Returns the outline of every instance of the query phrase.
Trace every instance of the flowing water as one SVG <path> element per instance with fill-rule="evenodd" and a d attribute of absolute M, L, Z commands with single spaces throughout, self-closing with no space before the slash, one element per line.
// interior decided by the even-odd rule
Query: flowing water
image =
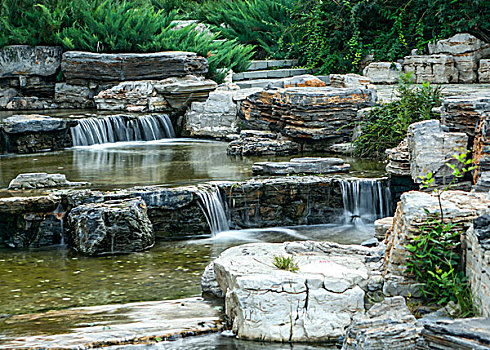
<path fill-rule="evenodd" d="M 207 186 L 200 186 L 197 192 L 199 199 L 199 204 L 205 216 L 210 228 L 212 236 L 216 236 L 219 232 L 228 231 L 229 229 L 229 224 L 226 212 L 226 203 L 223 199 L 222 195 L 217 187 Z"/>

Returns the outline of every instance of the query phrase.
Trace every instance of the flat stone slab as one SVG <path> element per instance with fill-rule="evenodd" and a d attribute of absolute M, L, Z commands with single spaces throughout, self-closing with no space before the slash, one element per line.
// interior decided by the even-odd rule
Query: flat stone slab
<path fill-rule="evenodd" d="M 38 212 L 50 212 L 55 210 L 61 202 L 61 198 L 59 196 L 51 195 L 45 196 L 21 197 L 14 197 L 0 198 L 0 214 L 15 214 L 20 215 L 25 213 Z"/>
<path fill-rule="evenodd" d="M 342 159 L 337 158 L 304 157 L 306 158 L 296 158 L 292 159 L 288 162 L 262 162 L 254 163 L 252 167 L 253 174 L 266 175 L 275 175 L 298 174 L 322 174 L 342 172 L 348 172 L 350 168 L 350 165 L 345 163 Z"/>
<path fill-rule="evenodd" d="M 10 182 L 8 189 L 28 189 L 43 188 L 54 187 L 77 186 L 81 186 L 88 185 L 88 182 L 71 182 L 66 179 L 66 175 L 62 174 L 33 173 L 27 173 L 23 174 L 20 174 L 14 179 Z"/>
<path fill-rule="evenodd" d="M 21 76 L 29 76 L 33 75 L 42 76 L 50 76 L 55 74 L 59 68 L 61 63 L 62 47 L 50 46 L 37 46 L 33 47 L 28 45 L 12 45 L 0 49 L 0 78 L 13 78 Z"/>
<path fill-rule="evenodd" d="M 0 349 L 79 349 L 96 348 L 114 345 L 137 344 L 149 344 L 164 340 L 219 331 L 222 329 L 220 307 L 215 305 L 200 298 L 189 298 L 179 300 L 144 302 L 126 304 L 76 308 L 49 312 L 13 316 L 0 320 Z"/>
<path fill-rule="evenodd" d="M 18 115 L 6 118 L 0 123 L 0 127 L 4 130 L 4 132 L 13 134 L 18 133 L 24 133 L 47 132 L 65 129 L 75 123 L 73 122 L 70 123 L 65 120 L 58 118 L 53 118 L 48 116 L 32 114 L 33 115 Z"/>
<path fill-rule="evenodd" d="M 198 56 L 196 53 L 175 51 L 171 52 L 144 53 L 140 54 L 133 53 L 121 54 L 104 54 L 74 51 L 64 52 L 61 65 L 65 78 L 69 81 L 75 79 L 85 79 L 99 81 L 120 81 L 154 79 L 165 79 L 171 77 L 175 77 L 184 76 L 190 74 L 201 75 L 207 73 L 208 66 L 206 58 Z"/>

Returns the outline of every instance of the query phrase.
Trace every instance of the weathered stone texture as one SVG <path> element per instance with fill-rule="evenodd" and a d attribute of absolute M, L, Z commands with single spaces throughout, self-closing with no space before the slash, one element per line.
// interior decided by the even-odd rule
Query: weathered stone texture
<path fill-rule="evenodd" d="M 458 74 L 453 57 L 450 55 L 418 55 L 414 56 L 404 56 L 403 69 L 405 73 L 413 72 L 415 80 L 418 83 L 426 82 L 435 83 L 455 83 L 458 79 Z"/>
<path fill-rule="evenodd" d="M 264 162 L 254 163 L 252 167 L 252 173 L 260 175 L 276 175 L 299 174 L 322 174 L 344 172 L 348 172 L 350 168 L 350 165 L 345 163 L 343 159 L 337 158 L 295 158 L 287 162 Z"/>
<path fill-rule="evenodd" d="M 327 87 L 313 88 L 297 88 L 267 89 L 249 96 L 241 103 L 240 116 L 247 129 L 274 130 L 299 142 L 309 143 L 322 142 L 331 144 L 336 142 L 350 140 L 359 109 L 374 105 L 376 98 L 376 92 L 370 89 L 358 88 L 351 88 L 347 89 Z"/>
<path fill-rule="evenodd" d="M 391 175 L 402 176 L 410 176 L 410 152 L 407 139 L 403 139 L 398 146 L 394 148 L 386 150 L 388 161 L 386 168 L 387 173 Z"/>
<path fill-rule="evenodd" d="M 487 179 L 490 175 L 490 112 L 486 112 L 482 114 L 477 127 L 475 140 L 473 146 L 473 164 L 477 167 L 474 172 L 473 180 L 477 191 L 486 191 L 490 190 L 490 184 Z"/>
<path fill-rule="evenodd" d="M 437 215 L 439 211 L 439 204 L 437 198 L 431 194 L 423 192 L 411 191 L 402 195 L 395 214 L 393 228 L 387 238 L 386 271 L 384 289 L 385 295 L 390 296 L 402 295 L 406 296 L 411 295 L 416 296 L 419 292 L 417 284 L 406 275 L 406 264 L 409 253 L 405 247 L 410 241 L 413 236 L 419 233 L 419 229 L 424 225 L 429 217 L 426 210 L 432 215 Z M 471 222 L 476 218 L 490 212 L 490 200 L 486 193 L 471 193 L 460 191 L 447 191 L 442 194 L 442 205 L 445 222 L 453 222 L 455 232 L 463 232 L 467 230 Z"/>
<path fill-rule="evenodd" d="M 34 75 L 39 76 L 50 76 L 56 74 L 61 64 L 62 48 L 53 46 L 42 46 L 14 45 L 0 49 L 0 78 L 13 78 L 21 76 L 30 76 Z"/>
<path fill-rule="evenodd" d="M 68 215 L 67 220 L 66 234 L 72 248 L 81 253 L 89 255 L 96 255 L 126 253 L 145 250 L 150 248 L 154 245 L 155 239 L 151 223 L 147 215 L 146 205 L 144 201 L 140 199 L 109 201 L 102 203 L 85 204 L 73 208 Z"/>
<path fill-rule="evenodd" d="M 312 75 L 307 74 L 305 75 L 301 75 L 293 77 L 280 79 L 277 81 L 269 83 L 266 87 L 266 89 L 280 88 L 301 87 L 325 87 L 326 83 L 318 78 Z"/>
<path fill-rule="evenodd" d="M 441 118 L 443 125 L 448 127 L 449 131 L 464 132 L 469 136 L 471 141 L 475 134 L 476 128 L 483 114 L 490 112 L 490 94 L 481 92 L 471 94 L 454 96 L 443 99 Z"/>
<path fill-rule="evenodd" d="M 95 102 L 93 98 L 96 94 L 96 90 L 91 89 L 87 86 L 81 85 L 73 85 L 66 83 L 57 83 L 55 86 L 55 95 L 54 102 L 63 107 L 70 108 L 96 108 Z"/>
<path fill-rule="evenodd" d="M 436 184 L 447 184 L 453 179 L 452 170 L 447 164 L 452 164 L 460 168 L 463 166 L 452 155 L 459 154 L 465 151 L 468 145 L 468 136 L 461 132 L 444 132 L 438 120 L 428 120 L 411 124 L 408 129 L 407 136 L 408 147 L 410 154 L 410 173 L 413 180 L 417 183 L 421 183 L 421 177 L 425 177 L 430 172 L 431 172 Z"/>
<path fill-rule="evenodd" d="M 363 76 L 356 74 L 350 73 L 348 74 L 330 74 L 330 86 L 338 88 L 357 88 L 361 86 L 365 87 L 371 83 L 370 77 Z"/>
<path fill-rule="evenodd" d="M 400 73 L 402 70 L 402 66 L 400 63 L 390 62 L 373 62 L 363 69 L 363 75 L 369 78 L 372 83 L 377 84 L 392 84 L 397 83 Z"/>
<path fill-rule="evenodd" d="M 71 182 L 67 180 L 64 174 L 31 173 L 26 173 L 24 174 L 20 174 L 14 179 L 9 183 L 8 189 L 16 190 L 17 189 L 30 189 L 43 188 L 54 187 L 77 186 L 88 185 L 88 182 Z"/>
<path fill-rule="evenodd" d="M 278 134 L 265 131 L 247 130 L 243 130 L 240 134 L 239 138 L 230 142 L 227 148 L 227 154 L 231 155 L 242 156 L 269 155 L 286 155 L 297 154 L 301 148 L 301 144 L 282 137 Z"/>
<path fill-rule="evenodd" d="M 478 82 L 481 83 L 490 83 L 490 59 L 482 59 L 479 61 L 478 76 Z"/>
<path fill-rule="evenodd" d="M 143 80 L 139 81 L 131 81 L 123 82 L 107 90 L 102 91 L 94 97 L 98 110 L 104 110 L 139 112 L 156 111 L 165 112 L 182 111 L 194 101 L 206 101 L 210 92 L 216 88 L 217 84 L 211 80 L 206 80 L 193 76 L 187 76 L 183 77 L 173 77 L 158 81 Z"/>
<path fill-rule="evenodd" d="M 367 248 L 359 246 L 345 246 L 327 242 L 310 242 L 291 242 L 279 244 L 248 244 L 226 250 L 214 263 L 216 278 L 225 295 L 225 312 L 232 322 L 232 328 L 239 338 L 272 341 L 320 341 L 337 340 L 343 336 L 353 317 L 358 312 L 364 312 L 364 297 L 370 282 L 382 277 L 379 272 L 383 248 Z M 278 269 L 273 264 L 273 256 L 292 256 L 300 269 L 296 273 Z"/>
<path fill-rule="evenodd" d="M 158 80 L 165 79 L 171 77 L 182 77 L 189 74 L 200 75 L 207 73 L 207 60 L 194 53 L 186 52 L 165 52 L 136 54 L 132 53 L 126 54 L 104 54 L 85 52 L 70 51 L 64 53 L 61 65 L 64 75 L 68 82 L 75 79 L 102 81 Z"/>
<path fill-rule="evenodd" d="M 386 217 L 377 220 L 374 222 L 375 236 L 378 240 L 383 241 L 385 240 L 387 235 L 392 228 L 393 226 L 394 218 L 392 217 Z"/>
<path fill-rule="evenodd" d="M 474 302 L 477 306 L 483 317 L 490 317 L 490 215 L 484 215 L 474 220 L 474 223 L 470 227 L 466 233 L 465 239 L 466 253 L 466 272 L 472 292 Z"/>

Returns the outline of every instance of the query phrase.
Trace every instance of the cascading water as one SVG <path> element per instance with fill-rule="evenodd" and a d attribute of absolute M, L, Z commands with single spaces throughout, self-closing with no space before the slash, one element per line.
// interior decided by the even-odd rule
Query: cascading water
<path fill-rule="evenodd" d="M 149 141 L 175 137 L 175 133 L 171 123 L 170 118 L 166 115 L 146 115 L 132 118 L 124 115 L 117 115 L 101 118 L 87 118 L 78 120 L 78 125 L 70 129 L 74 146 L 86 146 L 96 144 L 110 143 L 124 141 Z"/>
<path fill-rule="evenodd" d="M 344 222 L 347 224 L 361 225 L 374 222 L 376 219 L 386 217 L 391 215 L 391 193 L 389 187 L 384 179 L 352 179 L 348 180 L 341 180 L 340 184 L 344 208 Z"/>
<path fill-rule="evenodd" d="M 210 228 L 212 235 L 216 236 L 217 233 L 229 230 L 229 225 L 227 217 L 225 208 L 226 206 L 221 194 L 217 187 L 209 187 L 200 187 L 197 192 L 199 199 L 199 205 L 205 216 Z"/>

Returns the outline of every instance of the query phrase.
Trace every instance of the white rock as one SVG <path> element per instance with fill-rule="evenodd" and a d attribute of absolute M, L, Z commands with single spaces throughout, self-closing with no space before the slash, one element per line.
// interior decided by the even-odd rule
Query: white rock
<path fill-rule="evenodd" d="M 397 83 L 402 67 L 400 63 L 392 62 L 373 62 L 363 69 L 363 75 L 369 78 L 373 84 L 392 84 Z"/>

